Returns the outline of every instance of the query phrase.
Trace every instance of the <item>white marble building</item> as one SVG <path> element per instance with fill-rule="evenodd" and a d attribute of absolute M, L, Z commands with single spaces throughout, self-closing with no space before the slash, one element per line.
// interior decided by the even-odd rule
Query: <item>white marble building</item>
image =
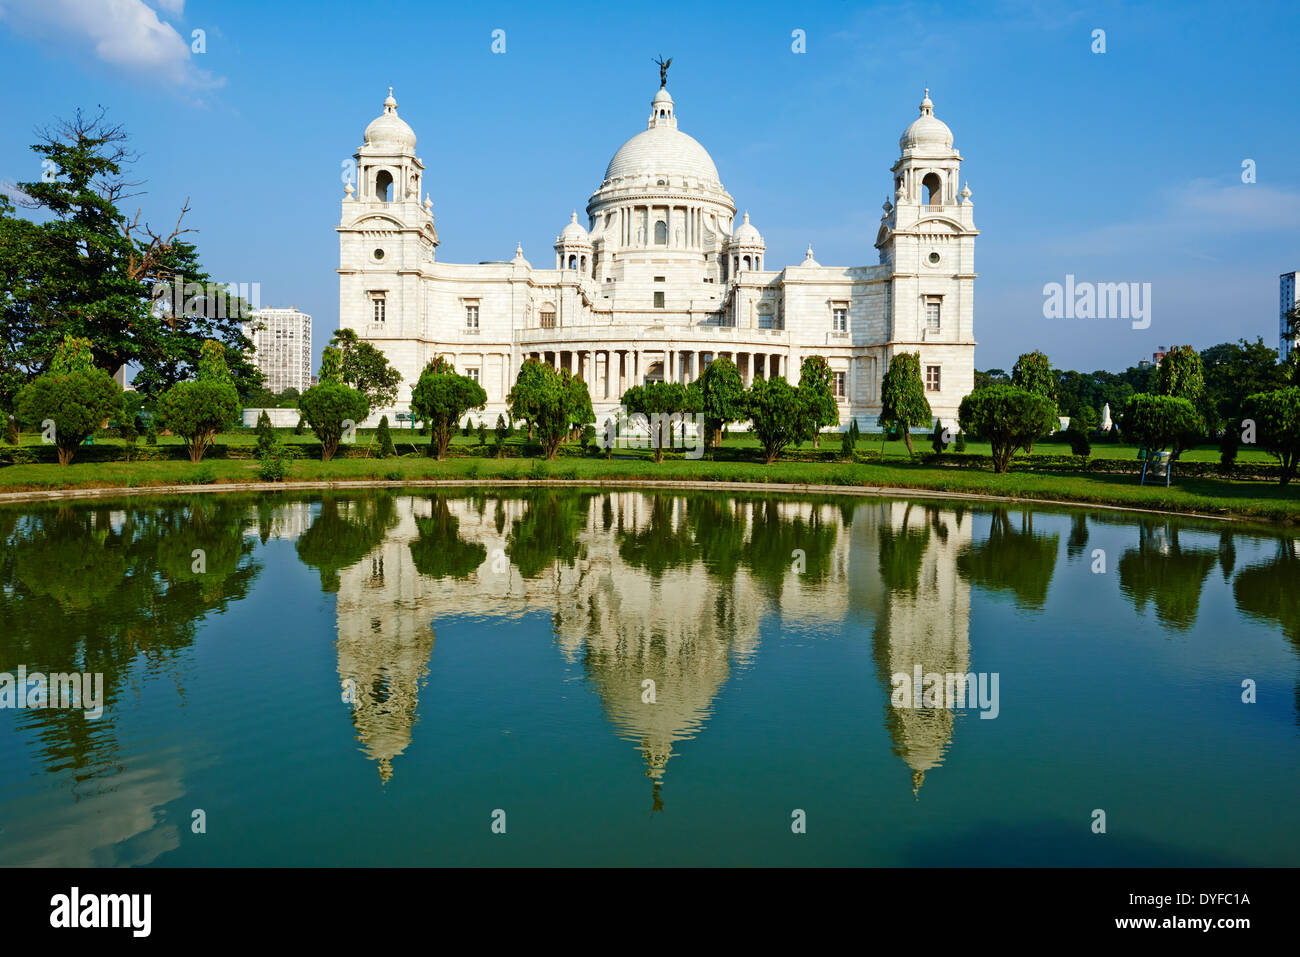
<path fill-rule="evenodd" d="M 918 116 L 903 134 L 876 240 L 879 265 L 822 266 L 810 250 L 802 263 L 771 269 L 761 232 L 737 208 L 705 147 L 679 129 L 674 100 L 663 86 L 654 95 L 647 127 L 619 147 L 585 209 L 585 226 L 575 211 L 554 243 L 554 259 L 544 268 L 532 265 L 518 246 L 510 261 L 469 264 L 440 263 L 430 195 L 412 128 L 400 118 L 391 91 L 356 155 L 357 187 L 347 184 L 340 223 L 340 325 L 383 350 L 405 379 L 396 410 L 405 411 L 421 368 L 440 354 L 481 382 L 488 396 L 486 419 L 496 421 L 522 362 L 531 355 L 583 376 L 600 419 L 617 408 L 624 388 L 649 380 L 692 381 L 715 355 L 729 355 L 745 380 L 779 374 L 795 382 L 804 356 L 822 354 L 834 371 L 843 427 L 855 415 L 863 429 L 875 429 L 883 373 L 894 354 L 919 351 L 928 397 L 937 417 L 954 423 L 959 402 L 973 387 L 974 357 L 973 303 L 975 230 L 970 189 L 959 186 L 961 156 L 926 92 Z"/>

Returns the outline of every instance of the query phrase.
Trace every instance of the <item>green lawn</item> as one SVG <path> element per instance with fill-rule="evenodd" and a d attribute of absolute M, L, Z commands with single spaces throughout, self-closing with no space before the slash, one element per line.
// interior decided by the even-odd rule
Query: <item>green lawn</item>
<path fill-rule="evenodd" d="M 1275 482 L 1230 480 L 1216 477 L 1180 477 L 1170 489 L 1160 485 L 1138 486 L 1134 475 L 1023 469 L 999 476 L 985 469 L 911 463 L 901 442 L 887 444 L 883 463 L 779 462 L 767 467 L 744 454 L 755 445 L 748 437 L 729 438 L 719 456 L 741 456 L 734 461 L 668 459 L 656 466 L 646 451 L 622 450 L 612 460 L 581 456 L 575 445 L 553 463 L 521 457 L 518 439 L 509 444 L 514 457 L 500 459 L 471 456 L 477 437 L 457 437 L 451 457 L 440 463 L 421 454 L 389 459 L 350 457 L 323 463 L 313 457 L 293 460 L 288 481 L 429 480 L 443 479 L 481 481 L 556 479 L 597 482 L 651 480 L 874 487 L 929 490 L 1239 516 L 1289 523 L 1300 522 L 1300 484 L 1281 489 Z M 0 468 L 0 491 L 257 482 L 257 464 L 249 459 L 220 457 L 195 465 L 186 460 L 85 462 L 63 467 L 52 464 L 23 464 Z M 250 430 L 222 436 L 221 443 L 242 451 L 256 440 Z M 1114 450 L 1116 458 L 1137 458 L 1133 447 L 1097 445 L 1096 454 Z M 1068 455 L 1068 448 L 1043 442 L 1035 447 L 1035 455 Z M 1207 447 L 1188 454 L 1188 460 L 1216 461 L 1218 450 Z M 316 455 L 314 437 L 285 435 L 303 446 L 304 453 Z M 400 440 L 420 436 L 393 432 L 399 453 L 411 451 L 412 443 Z M 370 435 L 362 432 L 348 454 L 361 455 L 369 443 Z M 1240 461 L 1270 461 L 1262 452 L 1243 452 Z M 987 446 L 971 442 L 967 452 L 986 455 Z M 880 449 L 880 442 L 859 444 L 859 453 Z M 823 450 L 839 449 L 834 439 L 822 442 Z M 120 444 L 115 439 L 98 444 Z"/>

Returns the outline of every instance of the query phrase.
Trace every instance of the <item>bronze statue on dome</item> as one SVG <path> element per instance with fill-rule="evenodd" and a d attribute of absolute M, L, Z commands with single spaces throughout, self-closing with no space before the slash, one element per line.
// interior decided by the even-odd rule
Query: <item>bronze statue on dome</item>
<path fill-rule="evenodd" d="M 673 59 L 670 56 L 665 62 L 661 56 L 651 61 L 658 65 L 660 70 L 661 88 L 666 87 L 666 73 Z"/>

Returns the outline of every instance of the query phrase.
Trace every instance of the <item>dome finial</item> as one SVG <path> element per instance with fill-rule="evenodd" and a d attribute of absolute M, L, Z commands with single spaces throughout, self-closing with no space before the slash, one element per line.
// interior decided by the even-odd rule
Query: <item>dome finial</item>
<path fill-rule="evenodd" d="M 930 90 L 927 86 L 924 91 L 923 99 L 920 105 L 920 109 L 921 115 L 933 115 L 933 104 L 929 95 Z"/>
<path fill-rule="evenodd" d="M 391 113 L 395 111 L 397 106 L 397 103 L 393 96 L 393 86 L 388 86 L 388 95 L 384 102 L 384 107 L 385 113 Z"/>

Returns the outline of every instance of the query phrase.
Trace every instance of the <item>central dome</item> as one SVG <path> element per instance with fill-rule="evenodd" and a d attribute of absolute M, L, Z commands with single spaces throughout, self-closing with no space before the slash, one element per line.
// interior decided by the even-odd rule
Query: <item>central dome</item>
<path fill-rule="evenodd" d="M 719 176 L 715 165 L 705 148 L 692 137 L 671 127 L 661 126 L 645 130 L 631 138 L 615 153 L 606 170 L 605 180 L 644 175 L 655 176 L 660 175 L 679 178 L 688 177 L 712 184 L 719 184 Z"/>
<path fill-rule="evenodd" d="M 665 89 L 661 88 L 653 99 L 648 128 L 634 136 L 621 146 L 610 161 L 605 174 L 605 183 L 624 178 L 657 177 L 675 180 L 668 185 L 681 186 L 681 179 L 691 179 L 699 183 L 721 189 L 720 179 L 715 165 L 706 149 L 692 137 L 678 130 L 673 101 Z"/>

